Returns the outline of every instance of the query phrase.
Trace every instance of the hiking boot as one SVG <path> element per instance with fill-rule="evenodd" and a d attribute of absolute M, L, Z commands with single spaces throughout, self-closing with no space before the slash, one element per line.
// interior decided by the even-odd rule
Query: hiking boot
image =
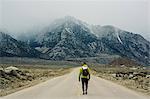
<path fill-rule="evenodd" d="M 87 96 L 87 91 L 85 93 Z"/>
<path fill-rule="evenodd" d="M 83 91 L 83 96 L 85 94 Z"/>

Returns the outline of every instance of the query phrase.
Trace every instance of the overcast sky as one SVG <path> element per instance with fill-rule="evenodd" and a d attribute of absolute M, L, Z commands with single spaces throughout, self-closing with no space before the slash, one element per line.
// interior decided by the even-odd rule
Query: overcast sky
<path fill-rule="evenodd" d="M 90 24 L 109 25 L 113 25 L 124 30 L 125 30 L 136 33 L 142 34 L 145 38 L 150 39 L 150 4 L 149 0 L 0 0 L 0 28 L 2 28 L 15 35 L 18 34 L 30 31 L 33 27 L 35 30 L 35 28 L 39 29 L 47 24 L 49 24 L 55 19 L 60 18 L 66 16 L 73 16 L 76 18 L 86 22 Z"/>

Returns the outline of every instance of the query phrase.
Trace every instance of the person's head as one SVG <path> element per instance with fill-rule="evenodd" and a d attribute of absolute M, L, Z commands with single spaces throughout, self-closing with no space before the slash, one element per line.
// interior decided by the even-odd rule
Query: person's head
<path fill-rule="evenodd" d="M 86 62 L 84 62 L 83 61 L 82 66 L 86 65 Z"/>

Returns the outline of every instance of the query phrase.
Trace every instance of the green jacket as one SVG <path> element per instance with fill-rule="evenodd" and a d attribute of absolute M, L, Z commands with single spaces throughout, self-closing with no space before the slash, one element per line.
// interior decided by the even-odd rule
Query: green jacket
<path fill-rule="evenodd" d="M 79 73 L 79 81 L 81 77 L 82 78 L 85 78 L 90 79 L 90 70 L 87 66 L 88 70 L 89 74 L 88 76 L 83 76 L 82 71 L 83 73 L 83 69 L 82 68 L 84 67 L 81 67 Z M 88 65 L 84 65 L 86 66 Z"/>

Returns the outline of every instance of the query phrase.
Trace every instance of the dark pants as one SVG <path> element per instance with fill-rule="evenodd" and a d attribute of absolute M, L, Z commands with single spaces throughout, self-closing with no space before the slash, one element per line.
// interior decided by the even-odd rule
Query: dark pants
<path fill-rule="evenodd" d="M 86 91 L 87 93 L 88 85 L 88 79 L 86 78 L 81 78 L 82 82 L 82 88 L 83 92 Z"/>

